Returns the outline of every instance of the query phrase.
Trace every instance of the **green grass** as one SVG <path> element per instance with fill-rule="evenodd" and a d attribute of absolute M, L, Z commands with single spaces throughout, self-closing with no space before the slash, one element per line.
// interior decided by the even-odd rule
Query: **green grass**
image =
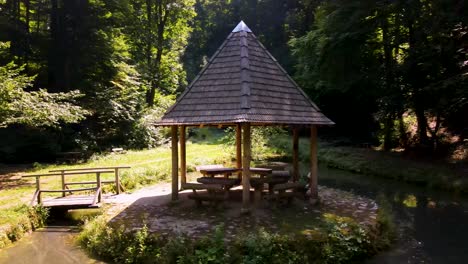
<path fill-rule="evenodd" d="M 134 151 L 132 150 L 128 151 L 124 154 L 111 154 L 93 157 L 86 163 L 71 165 L 35 164 L 33 169 L 24 172 L 27 174 L 37 174 L 46 173 L 50 170 L 94 167 L 117 166 L 129 165 L 131 169 L 123 170 L 121 174 L 121 180 L 126 190 L 130 190 L 161 181 L 169 180 L 171 167 L 171 149 L 165 145 L 154 149 Z M 0 234 L 13 225 L 25 217 L 25 212 L 15 209 L 29 203 L 35 191 L 35 179 L 31 178 L 24 178 L 18 181 L 18 186 L 13 186 L 0 191 Z M 201 164 L 222 163 L 230 159 L 224 153 L 223 146 L 213 144 L 206 142 L 193 143 L 187 142 L 187 162 L 189 171 L 193 171 L 194 166 Z M 60 177 L 44 177 L 41 183 L 43 189 L 61 189 Z M 79 175 L 67 176 L 67 181 L 86 181 L 95 180 L 95 174 L 88 175 Z M 113 174 L 105 174 L 102 179 L 113 179 Z M 107 190 L 110 191 L 113 187 L 109 184 Z"/>
<path fill-rule="evenodd" d="M 319 141 L 318 150 L 318 159 L 320 164 L 324 164 L 330 167 L 362 174 L 401 181 L 412 184 L 450 191 L 468 193 L 468 178 L 463 176 L 455 167 L 447 162 L 427 160 L 408 157 L 403 153 L 379 151 L 371 148 L 362 148 L 346 146 L 338 146 L 329 142 Z M 282 156 L 284 160 L 292 160 L 291 153 L 292 146 L 291 139 L 287 137 L 281 136 L 269 141 L 273 149 Z M 303 163 L 309 163 L 309 140 L 301 137 L 299 146 L 300 158 Z"/>

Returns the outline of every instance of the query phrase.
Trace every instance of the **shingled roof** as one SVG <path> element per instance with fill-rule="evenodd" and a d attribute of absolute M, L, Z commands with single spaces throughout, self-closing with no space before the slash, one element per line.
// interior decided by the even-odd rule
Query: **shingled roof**
<path fill-rule="evenodd" d="M 241 21 L 215 53 L 206 66 L 156 125 L 197 125 L 230 124 L 247 122 L 265 125 L 274 124 L 333 125 L 332 121 L 326 117 L 298 86 L 270 53 L 265 48 L 247 26 Z"/>

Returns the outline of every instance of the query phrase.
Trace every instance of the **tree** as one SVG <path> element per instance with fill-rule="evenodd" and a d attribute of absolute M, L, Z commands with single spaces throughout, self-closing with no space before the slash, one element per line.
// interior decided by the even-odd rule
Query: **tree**
<path fill-rule="evenodd" d="M 462 39 L 466 40 L 466 15 L 461 11 L 465 4 L 452 5 L 443 0 L 420 1 L 383 1 L 346 1 L 324 2 L 316 9 L 314 25 L 306 35 L 290 41 L 298 61 L 297 67 L 299 79 L 311 96 L 316 98 L 323 107 L 346 133 L 354 131 L 358 125 L 364 126 L 364 132 L 373 132 L 369 127 L 373 119 L 381 124 L 383 135 L 383 145 L 387 150 L 394 145 L 394 137 L 397 133 L 404 142 L 406 135 L 402 115 L 414 115 L 417 121 L 417 134 L 416 139 L 419 145 L 437 147 L 441 126 L 450 127 L 451 115 L 457 116 L 466 112 L 465 87 L 467 82 L 466 69 L 467 51 Z M 394 128 L 397 122 L 399 126 L 398 134 Z M 456 123 L 467 123 L 457 119 Z M 460 133 L 459 129 L 451 132 Z M 358 121 L 368 119 L 363 123 Z M 338 103 L 341 107 L 335 108 Z"/>
<path fill-rule="evenodd" d="M 194 17 L 195 13 L 193 8 L 194 0 L 140 0 L 131 2 L 128 8 L 127 17 L 128 15 L 127 26 L 125 30 L 129 37 L 130 52 L 140 71 L 143 79 L 147 86 L 146 97 L 146 101 L 149 106 L 153 106 L 155 95 L 158 90 L 167 93 L 173 93 L 178 88 L 185 84 L 185 73 L 180 62 L 180 58 L 183 53 L 191 29 L 188 25 L 188 21 Z"/>
<path fill-rule="evenodd" d="M 77 91 L 73 91 L 66 93 L 49 93 L 42 89 L 38 91 L 29 92 L 24 91 L 30 87 L 34 77 L 27 76 L 21 73 L 25 67 L 17 67 L 12 62 L 4 66 L 0 66 L 0 126 L 7 126 L 11 124 L 21 124 L 33 127 L 49 127 L 58 126 L 62 123 L 76 123 L 84 119 L 88 112 L 75 104 L 75 99 L 82 95 Z"/>

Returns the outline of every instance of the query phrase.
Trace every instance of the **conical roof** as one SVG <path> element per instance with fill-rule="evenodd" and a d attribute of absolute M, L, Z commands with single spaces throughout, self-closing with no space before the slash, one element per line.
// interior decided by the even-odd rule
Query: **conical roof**
<path fill-rule="evenodd" d="M 241 21 L 222 44 L 204 68 L 157 124 L 162 125 L 198 125 L 229 124 L 249 122 L 253 124 L 265 125 L 276 124 L 329 125 L 333 124 L 307 96 L 259 41 L 245 23 Z"/>

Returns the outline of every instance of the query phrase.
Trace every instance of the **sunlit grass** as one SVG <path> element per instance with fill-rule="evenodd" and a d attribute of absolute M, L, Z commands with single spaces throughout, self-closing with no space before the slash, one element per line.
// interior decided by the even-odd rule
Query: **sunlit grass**
<path fill-rule="evenodd" d="M 144 185 L 155 183 L 161 181 L 169 180 L 171 167 L 171 150 L 167 145 L 153 149 L 145 150 L 130 150 L 123 154 L 111 154 L 92 157 L 88 162 L 74 165 L 63 165 L 35 164 L 35 168 L 24 173 L 25 175 L 49 173 L 50 170 L 64 169 L 106 167 L 113 166 L 130 166 L 132 169 L 126 169 L 121 171 L 121 179 L 122 183 L 127 190 L 135 189 Z M 34 178 L 23 178 L 21 187 L 14 187 L 0 191 L 0 226 L 5 224 L 14 223 L 15 219 L 21 215 L 17 213 L 12 209 L 22 204 L 30 203 L 36 187 Z M 189 169 L 201 164 L 219 163 L 229 159 L 222 145 L 218 145 L 207 143 L 187 143 L 187 164 Z M 41 180 L 41 188 L 52 190 L 61 188 L 60 176 L 53 177 L 43 177 Z M 67 182 L 91 181 L 96 179 L 96 174 L 87 174 L 85 175 L 70 175 L 65 178 Z M 112 180 L 114 177 L 114 173 L 102 174 L 102 180 Z M 111 191 L 114 185 L 107 185 L 104 190 Z M 55 194 L 44 195 L 44 197 L 57 196 L 61 195 L 57 193 Z M 86 186 L 74 185 L 73 188 L 85 187 Z"/>

